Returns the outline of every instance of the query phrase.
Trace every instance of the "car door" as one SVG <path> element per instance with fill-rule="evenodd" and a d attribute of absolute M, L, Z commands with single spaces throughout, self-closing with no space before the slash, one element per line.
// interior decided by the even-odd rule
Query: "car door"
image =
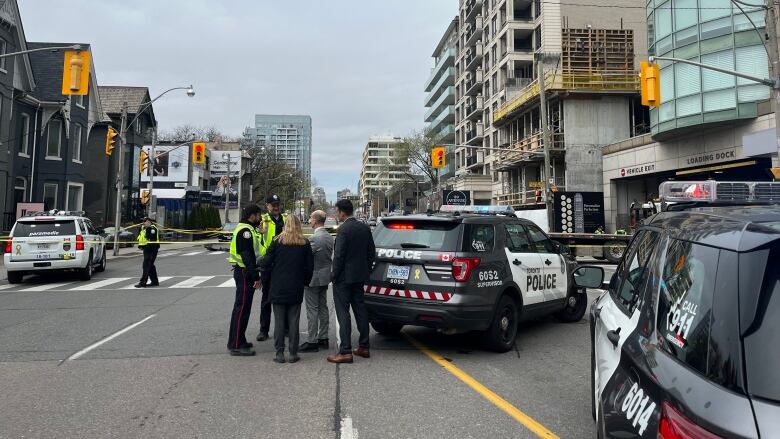
<path fill-rule="evenodd" d="M 544 266 L 543 270 L 544 274 L 543 280 L 544 288 L 545 300 L 548 301 L 565 299 L 568 291 L 568 279 L 567 268 L 564 260 L 550 238 L 540 229 L 536 225 L 530 224 L 526 225 L 531 244 L 539 255 Z"/>
<path fill-rule="evenodd" d="M 524 305 L 533 305 L 544 301 L 544 289 L 541 285 L 544 274 L 544 266 L 540 256 L 531 242 L 523 225 L 519 223 L 512 223 L 504 225 L 507 235 L 505 250 L 513 279 L 521 291 Z"/>
<path fill-rule="evenodd" d="M 650 275 L 648 264 L 653 254 L 655 258 L 660 258 L 660 251 L 656 251 L 661 241 L 660 233 L 653 230 L 640 230 L 634 237 L 610 282 L 609 291 L 593 304 L 595 320 L 593 347 L 595 368 L 594 373 L 594 400 L 602 406 L 596 415 L 612 422 L 626 422 L 627 411 L 623 407 L 624 396 L 628 391 L 637 396 L 640 389 L 632 389 L 636 374 L 636 365 L 623 363 L 632 355 L 623 355 L 627 340 L 633 338 L 640 319 L 640 310 L 645 294 L 645 286 Z M 634 434 L 640 430 L 644 431 L 643 425 L 647 424 L 646 412 L 650 403 L 645 401 L 645 406 L 637 416 L 638 407 L 632 412 L 628 423 L 639 427 Z"/>
<path fill-rule="evenodd" d="M 99 233 L 97 229 L 89 219 L 85 219 L 85 223 L 90 236 L 90 240 L 93 244 L 95 249 L 95 261 L 101 261 L 105 250 L 105 246 L 103 237 Z"/>

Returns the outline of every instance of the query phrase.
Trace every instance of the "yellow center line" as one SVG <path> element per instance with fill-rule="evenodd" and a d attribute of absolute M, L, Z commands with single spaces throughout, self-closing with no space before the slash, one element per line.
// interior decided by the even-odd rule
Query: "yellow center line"
<path fill-rule="evenodd" d="M 557 435 L 498 395 L 465 372 L 457 367 L 440 355 L 434 352 L 411 336 L 404 332 L 403 334 L 411 344 L 427 356 L 446 370 L 466 384 L 486 399 L 520 423 L 539 437 L 543 438 L 560 439 Z"/>

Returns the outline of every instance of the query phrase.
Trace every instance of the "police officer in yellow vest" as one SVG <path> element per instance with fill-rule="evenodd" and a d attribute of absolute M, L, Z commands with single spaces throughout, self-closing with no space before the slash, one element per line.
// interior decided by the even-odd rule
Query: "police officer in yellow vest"
<path fill-rule="evenodd" d="M 143 227 L 138 236 L 138 247 L 143 250 L 143 255 L 142 276 L 138 284 L 135 285 L 136 288 L 143 288 L 148 286 L 153 287 L 159 286 L 155 262 L 160 245 L 160 236 L 159 231 L 150 218 L 146 217 L 143 223 Z M 147 284 L 147 280 L 151 280 L 151 284 Z"/>
<path fill-rule="evenodd" d="M 265 255 L 266 250 L 270 247 L 274 237 L 278 235 L 283 231 L 284 225 L 287 215 L 281 213 L 281 201 L 279 195 L 271 195 L 266 200 L 266 207 L 268 212 L 262 216 L 263 244 L 263 248 L 260 254 Z M 256 338 L 259 341 L 266 341 L 269 337 L 269 333 L 271 314 L 270 292 L 269 290 L 272 279 L 269 278 L 270 273 L 261 273 L 262 279 L 262 294 L 260 320 L 260 331 Z"/>
<path fill-rule="evenodd" d="M 244 209 L 242 219 L 234 229 L 230 247 L 229 261 L 233 268 L 233 275 L 236 286 L 236 295 L 230 323 L 228 343 L 227 347 L 231 355 L 242 356 L 250 356 L 255 355 L 252 344 L 247 342 L 245 334 L 248 325 L 255 289 L 260 288 L 260 276 L 257 270 L 257 260 L 260 256 L 263 248 L 261 238 L 257 231 L 261 218 L 261 211 L 258 205 L 249 205 Z"/>

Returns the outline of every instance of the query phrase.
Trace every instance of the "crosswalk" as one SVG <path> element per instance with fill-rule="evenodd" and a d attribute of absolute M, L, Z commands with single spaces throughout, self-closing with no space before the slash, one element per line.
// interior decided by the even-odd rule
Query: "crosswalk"
<path fill-rule="evenodd" d="M 139 291 L 162 289 L 209 289 L 234 288 L 235 284 L 232 275 L 214 275 L 212 276 L 162 276 L 158 278 L 160 285 L 156 287 L 148 287 L 144 289 L 137 289 L 133 286 L 138 282 L 138 278 L 124 277 L 96 278 L 87 282 L 75 280 L 66 282 L 45 283 L 37 284 L 0 284 L 0 293 L 27 292 L 33 293 L 38 292 L 98 291 L 134 290 Z"/>

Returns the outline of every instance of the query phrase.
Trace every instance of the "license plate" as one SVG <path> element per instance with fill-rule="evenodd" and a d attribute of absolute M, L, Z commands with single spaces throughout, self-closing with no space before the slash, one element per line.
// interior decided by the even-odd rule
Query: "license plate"
<path fill-rule="evenodd" d="M 397 279 L 408 280 L 410 272 L 410 267 L 405 266 L 401 266 L 389 265 L 387 271 L 387 278 L 392 279 Z"/>
<path fill-rule="evenodd" d="M 52 255 L 49 253 L 39 253 L 35 255 L 37 259 L 52 259 Z"/>

